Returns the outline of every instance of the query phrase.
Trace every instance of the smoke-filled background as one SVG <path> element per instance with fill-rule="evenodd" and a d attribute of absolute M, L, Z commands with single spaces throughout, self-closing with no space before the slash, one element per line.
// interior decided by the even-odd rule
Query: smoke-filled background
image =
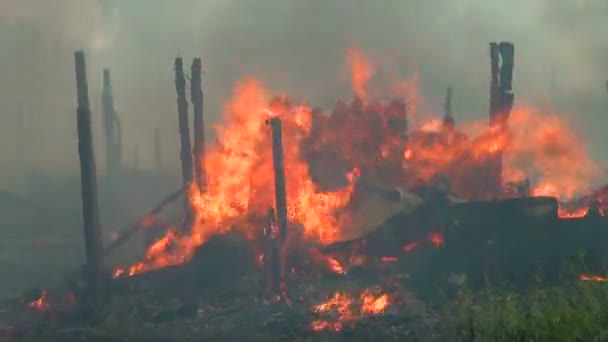
<path fill-rule="evenodd" d="M 73 51 L 82 48 L 87 54 L 98 164 L 104 166 L 100 103 L 102 67 L 111 68 L 116 106 L 123 123 L 126 164 L 132 163 L 134 147 L 138 146 L 140 165 L 145 168 L 153 166 L 153 134 L 156 127 L 161 130 L 163 167 L 177 175 L 179 164 L 178 130 L 172 64 L 175 55 L 183 56 L 187 64 L 196 56 L 203 57 L 206 119 L 214 120 L 235 81 L 249 75 L 262 79 L 275 90 L 328 108 L 337 97 L 350 97 L 350 84 L 344 60 L 347 49 L 356 46 L 385 68 L 385 74 L 408 78 L 417 73 L 423 95 L 431 112 L 440 112 L 446 86 L 451 85 L 455 88 L 454 106 L 457 120 L 481 119 L 487 117 L 489 72 L 488 41 L 510 40 L 516 45 L 515 88 L 516 98 L 540 106 L 549 106 L 569 117 L 585 140 L 593 156 L 600 160 L 607 160 L 605 131 L 608 126 L 608 97 L 605 84 L 608 77 L 608 40 L 602 38 L 608 30 L 608 3 L 600 0 L 514 0 L 502 3 L 477 0 L 326 1 L 222 0 L 62 0 L 48 1 L 26 0 L 1 0 L 0 5 L 0 160 L 2 171 L 0 186 L 18 191 L 26 171 L 37 170 L 57 175 L 77 175 Z"/>

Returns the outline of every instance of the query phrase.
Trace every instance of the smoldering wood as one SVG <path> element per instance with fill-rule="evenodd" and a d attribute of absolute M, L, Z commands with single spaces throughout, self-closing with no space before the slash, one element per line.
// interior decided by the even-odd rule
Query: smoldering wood
<path fill-rule="evenodd" d="M 76 51 L 75 56 L 75 62 L 77 97 L 77 119 L 78 147 L 80 162 L 82 206 L 86 259 L 85 274 L 87 305 L 93 310 L 102 304 L 103 290 L 102 282 L 103 278 L 103 250 L 100 218 L 98 209 L 97 194 L 97 185 L 95 161 L 91 125 L 91 118 L 88 93 L 85 56 L 83 51 Z"/>
<path fill-rule="evenodd" d="M 193 149 L 195 178 L 200 190 L 204 191 L 206 184 L 206 175 L 204 162 L 205 154 L 204 118 L 204 101 L 202 89 L 202 82 L 201 77 L 202 73 L 201 58 L 194 58 L 191 68 L 191 99 L 194 115 L 194 145 Z"/>
<path fill-rule="evenodd" d="M 162 167 L 162 161 L 160 133 L 158 128 L 156 128 L 154 134 L 154 150 L 155 166 L 157 171 L 161 171 Z"/>
<path fill-rule="evenodd" d="M 193 165 L 191 145 L 188 112 L 188 103 L 186 97 L 186 81 L 183 69 L 183 62 L 181 57 L 177 57 L 175 60 L 175 83 L 177 94 L 178 120 L 181 146 L 180 157 L 182 165 L 182 174 L 183 188 L 188 189 L 193 179 Z M 185 206 L 185 218 L 183 227 L 185 228 L 190 226 L 193 218 L 192 209 L 187 197 L 184 204 Z"/>

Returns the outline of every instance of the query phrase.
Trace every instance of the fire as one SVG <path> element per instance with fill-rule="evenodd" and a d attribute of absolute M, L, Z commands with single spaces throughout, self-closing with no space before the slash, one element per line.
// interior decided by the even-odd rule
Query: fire
<path fill-rule="evenodd" d="M 34 309 L 38 311 L 47 311 L 50 307 L 50 305 L 48 301 L 48 292 L 43 290 L 39 298 L 29 303 L 28 304 L 29 307 Z"/>
<path fill-rule="evenodd" d="M 327 300 L 314 306 L 312 311 L 317 314 L 326 314 L 330 313 L 336 316 L 334 320 L 314 320 L 311 324 L 311 329 L 315 331 L 326 330 L 337 331 L 341 331 L 345 324 L 352 323 L 365 317 L 373 316 L 382 314 L 390 304 L 390 300 L 388 295 L 384 293 L 380 293 L 376 295 L 370 290 L 366 288 L 357 300 L 352 296 L 344 292 L 337 291 Z"/>
<path fill-rule="evenodd" d="M 337 274 L 343 275 L 347 273 L 346 269 L 339 260 L 331 256 L 327 256 L 323 254 L 317 249 L 313 248 L 311 251 L 311 255 L 322 263 L 326 264 L 331 271 Z"/>
<path fill-rule="evenodd" d="M 362 303 L 361 312 L 368 315 L 378 315 L 383 313 L 389 303 L 389 298 L 387 294 L 382 294 L 378 296 L 374 296 L 368 289 L 362 295 Z"/>
<path fill-rule="evenodd" d="M 356 98 L 350 103 L 337 101 L 330 115 L 283 97 L 272 97 L 260 80 L 248 79 L 237 83 L 232 98 L 224 108 L 223 121 L 215 126 L 217 143 L 208 147 L 204 157 L 208 182 L 203 193 L 194 182 L 188 191 L 188 198 L 195 217 L 189 229 L 171 229 L 147 251 L 142 261 L 128 268 L 115 270 L 115 276 L 130 275 L 190 261 L 197 247 L 215 235 L 224 233 L 235 228 L 254 238 L 261 228 L 252 226 L 247 215 L 265 212 L 274 202 L 274 191 L 271 135 L 265 121 L 275 116 L 282 119 L 284 157 L 289 225 L 301 225 L 305 239 L 322 244 L 332 244 L 343 236 L 348 217 L 344 209 L 350 200 L 356 180 L 361 176 L 381 180 L 387 184 L 409 189 L 421 182 L 430 183 L 440 175 L 446 179 L 452 194 L 463 199 L 482 200 L 499 198 L 500 176 L 493 173 L 497 164 L 502 164 L 502 184 L 529 178 L 531 196 L 550 195 L 562 200 L 568 200 L 588 189 L 601 173 L 597 164 L 587 156 L 585 147 L 566 120 L 544 108 L 536 108 L 519 101 L 509 117 L 507 129 L 488 128 L 487 119 L 467 124 L 446 125 L 436 114 L 434 118 L 419 112 L 423 100 L 420 94 L 418 75 L 394 88 L 396 99 L 388 103 L 373 101 L 368 94 L 368 84 L 376 69 L 371 61 L 360 50 L 349 50 L 348 55 L 352 85 Z M 336 259 L 328 259 L 329 267 L 338 273 L 346 271 Z M 428 238 L 437 248 L 445 243 L 441 234 L 433 234 Z M 418 121 L 417 127 L 408 127 L 410 115 Z M 407 253 L 416 247 L 415 243 L 402 247 Z M 561 208 L 560 216 L 566 215 Z M 401 98 L 405 93 L 407 101 Z"/>
<path fill-rule="evenodd" d="M 398 259 L 396 257 L 388 256 L 384 256 L 380 258 L 380 261 L 384 263 L 392 263 L 397 261 Z"/>
<path fill-rule="evenodd" d="M 409 252 L 413 251 L 418 245 L 419 243 L 418 241 L 414 241 L 416 242 L 409 243 L 405 245 L 404 245 L 403 249 L 405 252 Z"/>
<path fill-rule="evenodd" d="M 351 70 L 351 76 L 352 84 L 355 95 L 361 99 L 367 99 L 367 84 L 373 74 L 373 66 L 365 54 L 361 51 L 357 49 L 350 49 L 348 55 L 348 60 Z"/>
<path fill-rule="evenodd" d="M 605 282 L 608 282 L 608 278 L 606 277 L 597 275 L 593 276 L 588 275 L 584 274 L 581 274 L 579 277 L 580 280 L 583 281 Z"/>
<path fill-rule="evenodd" d="M 226 232 L 234 225 L 251 235 L 256 227 L 251 227 L 243 220 L 248 212 L 264 212 L 274 202 L 273 191 L 271 138 L 265 121 L 273 116 L 279 116 L 283 121 L 284 156 L 289 220 L 303 225 L 305 238 L 324 243 L 331 243 L 340 237 L 340 217 L 335 215 L 335 211 L 348 203 L 353 187 L 352 183 L 333 192 L 318 192 L 310 177 L 307 164 L 301 158 L 300 143 L 309 133 L 312 118 L 309 108 L 305 106 L 292 106 L 279 98 L 269 105 L 270 98 L 262 84 L 255 80 L 248 80 L 238 84 L 231 102 L 225 108 L 224 123 L 217 126 L 218 144 L 210 147 L 205 156 L 208 179 L 206 191 L 201 193 L 194 182 L 188 192 L 188 197 L 195 215 L 191 233 L 184 235 L 171 228 L 166 235 L 149 248 L 143 260 L 125 270 L 116 270 L 115 276 L 135 274 L 168 266 L 180 264 L 189 261 L 196 248 L 208 240 L 211 236 Z M 351 179 L 357 174 L 354 170 Z"/>
<path fill-rule="evenodd" d="M 589 208 L 588 207 L 584 207 L 573 210 L 569 210 L 566 208 L 562 206 L 561 205 L 558 209 L 558 217 L 563 218 L 581 218 L 586 216 L 589 210 Z"/>
<path fill-rule="evenodd" d="M 434 246 L 438 248 L 444 245 L 444 239 L 442 234 L 437 232 L 434 233 L 433 233 L 429 236 L 429 240 Z"/>

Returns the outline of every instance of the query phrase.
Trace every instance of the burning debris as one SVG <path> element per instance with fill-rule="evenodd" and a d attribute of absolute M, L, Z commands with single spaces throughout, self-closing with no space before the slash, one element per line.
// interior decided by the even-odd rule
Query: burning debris
<path fill-rule="evenodd" d="M 332 313 L 335 317 L 333 321 L 327 320 L 316 320 L 311 323 L 311 328 L 316 331 L 325 330 L 341 331 L 345 324 L 350 324 L 366 316 L 372 316 L 382 314 L 389 304 L 390 300 L 388 295 L 378 290 L 379 294 L 375 295 L 372 290 L 367 289 L 362 292 L 358 301 L 353 298 L 349 294 L 341 292 L 337 292 L 325 302 L 315 305 L 312 311 L 317 314 L 325 314 Z"/>
<path fill-rule="evenodd" d="M 202 128 L 203 112 L 200 58 L 193 61 L 191 97 L 195 113 L 194 149 L 190 142 L 186 80 L 181 57 L 174 60 L 181 144 L 182 187 L 104 250 L 95 235 L 100 225 L 96 217 L 95 173 L 82 54 L 77 54 L 79 102 L 79 128 L 87 250 L 87 292 L 100 302 L 105 282 L 122 292 L 158 287 L 165 296 L 181 296 L 178 308 L 170 312 L 131 302 L 140 315 L 162 322 L 162 317 L 186 315 L 187 319 L 204 321 L 209 331 L 216 329 L 213 322 L 216 316 L 237 315 L 235 308 L 263 315 L 272 310 L 269 321 L 295 312 L 306 313 L 297 319 L 298 329 L 336 333 L 373 319 L 391 321 L 389 310 L 405 310 L 402 288 L 359 284 L 365 271 L 392 284 L 402 278 L 412 279 L 412 285 L 436 283 L 441 276 L 450 284 L 480 284 L 481 268 L 491 268 L 493 262 L 503 262 L 504 250 L 548 240 L 530 226 L 553 225 L 556 236 L 592 220 L 602 220 L 607 205 L 605 188 L 575 200 L 578 195 L 589 189 L 599 170 L 563 119 L 527 105 L 514 106 L 512 89 L 513 45 L 509 43 L 491 44 L 491 123 L 457 124 L 451 103 L 453 94 L 451 86 L 446 93 L 444 118 L 412 125 L 409 118 L 425 116 L 417 111 L 418 91 L 407 81 L 406 94 L 393 94 L 393 101 L 375 101 L 366 85 L 374 77 L 375 66 L 361 51 L 351 50 L 348 55 L 355 98 L 349 103 L 339 100 L 328 113 L 284 97 L 276 97 L 258 80 L 250 79 L 237 83 L 231 101 L 225 106 L 223 123 L 216 125 L 217 143 L 205 145 Z M 142 259 L 129 266 L 115 268 L 109 281 L 102 276 L 103 259 L 180 194 L 185 193 L 184 221 L 177 222 L 148 247 Z M 211 308 L 208 303 L 221 292 L 237 302 L 228 308 Z M 51 310 L 46 291 L 26 306 L 41 311 Z M 440 262 L 431 270 L 419 260 L 432 257 L 450 262 Z M 310 299 L 322 297 L 321 293 L 334 295 L 311 308 Z M 603 282 L 602 276 L 581 275 L 579 280 Z M 225 323 L 217 338 L 234 328 L 234 323 Z M 158 284 L 169 282 L 177 289 L 175 294 Z M 567 240 L 563 249 L 569 253 L 575 242 Z M 461 257 L 463 247 L 471 249 L 468 259 Z M 358 283 L 346 292 L 345 283 Z M 112 97 L 105 96 L 109 113 Z M 584 220 L 559 220 L 585 216 Z M 547 257 L 539 254 L 531 263 Z M 576 162 L 580 170 L 569 167 Z"/>

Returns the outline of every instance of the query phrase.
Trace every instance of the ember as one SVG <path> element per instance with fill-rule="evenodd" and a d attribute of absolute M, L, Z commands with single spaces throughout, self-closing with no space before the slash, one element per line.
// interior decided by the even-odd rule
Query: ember
<path fill-rule="evenodd" d="M 320 314 L 333 314 L 336 318 L 332 320 L 314 320 L 311 324 L 311 329 L 315 331 L 326 330 L 341 331 L 345 324 L 351 324 L 367 316 L 379 315 L 383 313 L 390 303 L 388 295 L 384 293 L 374 294 L 372 290 L 367 289 L 363 291 L 357 300 L 347 293 L 341 292 L 335 292 L 333 296 L 327 300 L 313 307 L 313 312 Z"/>
<path fill-rule="evenodd" d="M 603 276 L 599 276 L 599 275 L 592 276 L 584 274 L 581 274 L 579 277 L 580 280 L 583 281 L 603 282 L 608 282 L 608 278 Z"/>
<path fill-rule="evenodd" d="M 49 310 L 50 306 L 50 305 L 48 301 L 48 292 L 43 290 L 39 298 L 32 302 L 28 303 L 28 306 L 36 310 L 41 312 L 45 312 Z"/>

